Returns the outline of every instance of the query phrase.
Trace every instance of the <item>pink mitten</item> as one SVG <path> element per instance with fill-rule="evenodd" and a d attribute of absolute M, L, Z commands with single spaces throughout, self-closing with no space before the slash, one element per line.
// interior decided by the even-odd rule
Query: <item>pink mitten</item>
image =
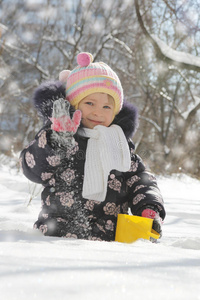
<path fill-rule="evenodd" d="M 72 120 L 69 112 L 70 104 L 66 99 L 61 98 L 57 100 L 56 100 L 53 105 L 53 111 L 52 116 L 50 119 L 52 123 L 51 126 L 52 131 L 51 138 L 52 145 L 56 146 L 59 149 L 67 148 L 71 148 L 75 146 L 75 140 L 73 136 L 76 133 L 80 123 L 81 119 L 81 111 L 77 110 L 75 111 Z"/>
<path fill-rule="evenodd" d="M 72 120 L 69 115 L 64 115 L 60 117 L 56 118 L 52 117 L 51 120 L 52 122 L 51 129 L 58 132 L 70 132 L 75 134 L 80 123 L 81 119 L 81 111 L 77 110 L 74 113 Z"/>
<path fill-rule="evenodd" d="M 51 129 L 58 132 L 67 132 L 71 135 L 75 134 L 80 124 L 81 118 L 81 111 L 77 110 L 75 111 L 72 120 L 69 113 L 69 111 L 70 105 L 68 101 L 61 98 L 55 101 L 53 107 L 53 111 L 52 118 L 50 118 L 51 122 L 52 122 Z"/>
<path fill-rule="evenodd" d="M 158 214 L 158 212 L 157 214 L 154 210 L 147 208 L 148 209 L 144 209 L 142 212 L 142 217 L 144 217 L 152 219 L 160 218 Z"/>
<path fill-rule="evenodd" d="M 162 220 L 157 212 L 156 213 L 153 209 L 147 208 L 142 211 L 142 217 L 149 218 L 154 220 L 153 223 L 152 228 L 157 232 L 160 234 L 160 239 L 162 236 L 162 227 L 161 229 L 162 224 Z M 153 242 L 156 242 L 156 240 L 152 238 L 149 239 Z"/>

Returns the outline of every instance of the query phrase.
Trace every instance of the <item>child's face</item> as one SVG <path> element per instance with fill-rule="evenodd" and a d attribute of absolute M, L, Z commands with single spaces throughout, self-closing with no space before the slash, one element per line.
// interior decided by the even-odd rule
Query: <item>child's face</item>
<path fill-rule="evenodd" d="M 78 109 L 81 110 L 82 114 L 82 123 L 84 127 L 92 129 L 96 126 L 98 125 L 102 125 L 107 127 L 112 123 L 114 116 L 114 101 L 112 97 L 107 94 L 101 93 L 93 93 L 81 100 L 79 104 Z"/>

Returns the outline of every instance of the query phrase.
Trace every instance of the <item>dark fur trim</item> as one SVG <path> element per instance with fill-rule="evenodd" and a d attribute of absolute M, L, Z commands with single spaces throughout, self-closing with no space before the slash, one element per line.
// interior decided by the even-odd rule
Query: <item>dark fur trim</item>
<path fill-rule="evenodd" d="M 33 101 L 34 105 L 37 110 L 39 115 L 43 120 L 45 122 L 52 116 L 53 102 L 60 98 L 65 98 L 66 94 L 65 93 L 65 88 L 60 81 L 50 81 L 42 84 L 37 88 L 35 92 L 33 97 Z M 136 107 L 130 103 L 125 101 L 121 110 L 118 115 L 117 114 L 112 123 L 120 126 L 124 132 L 127 139 L 132 137 L 137 128 L 138 124 L 138 112 Z M 74 109 L 71 105 L 70 114 L 72 116 Z"/>
<path fill-rule="evenodd" d="M 123 130 L 126 137 L 128 139 L 132 137 L 137 129 L 138 125 L 138 111 L 136 107 L 132 104 L 125 101 L 124 100 L 123 106 L 121 110 L 116 116 L 112 123 L 113 124 L 119 125 L 122 129 Z"/>
<path fill-rule="evenodd" d="M 49 81 L 40 85 L 36 90 L 33 96 L 33 101 L 34 105 L 37 110 L 39 115 L 44 121 L 45 123 L 48 119 L 48 118 L 52 116 L 52 112 L 53 104 L 54 101 L 60 98 L 65 98 L 65 88 L 61 82 L 59 81 Z"/>

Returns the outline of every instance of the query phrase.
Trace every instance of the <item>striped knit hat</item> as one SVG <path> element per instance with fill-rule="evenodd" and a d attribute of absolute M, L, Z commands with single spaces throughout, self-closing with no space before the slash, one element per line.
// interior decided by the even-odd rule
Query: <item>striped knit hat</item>
<path fill-rule="evenodd" d="M 119 79 L 117 75 L 106 63 L 100 62 L 93 63 L 93 57 L 91 53 L 83 52 L 77 55 L 77 60 L 78 66 L 70 72 L 69 70 L 65 70 L 60 73 L 59 78 L 62 81 L 66 81 L 66 99 L 76 108 L 78 108 L 78 105 L 82 99 L 91 94 L 99 92 L 108 94 L 112 96 L 114 100 L 115 104 L 115 115 L 121 110 L 123 102 L 123 90 Z"/>

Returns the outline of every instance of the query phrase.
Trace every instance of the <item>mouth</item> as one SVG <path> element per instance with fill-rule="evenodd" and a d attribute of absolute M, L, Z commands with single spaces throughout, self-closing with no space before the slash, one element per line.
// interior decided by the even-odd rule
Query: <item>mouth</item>
<path fill-rule="evenodd" d="M 94 124 L 98 124 L 99 125 L 103 123 L 102 121 L 95 120 L 87 119 Z"/>

